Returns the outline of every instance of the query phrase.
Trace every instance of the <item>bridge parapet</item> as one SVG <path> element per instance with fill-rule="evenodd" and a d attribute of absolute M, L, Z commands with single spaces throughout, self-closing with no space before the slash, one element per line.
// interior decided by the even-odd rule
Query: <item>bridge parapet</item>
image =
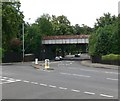
<path fill-rule="evenodd" d="M 42 44 L 88 44 L 89 42 L 89 36 L 91 35 L 64 35 L 60 36 L 46 36 L 42 38 Z"/>

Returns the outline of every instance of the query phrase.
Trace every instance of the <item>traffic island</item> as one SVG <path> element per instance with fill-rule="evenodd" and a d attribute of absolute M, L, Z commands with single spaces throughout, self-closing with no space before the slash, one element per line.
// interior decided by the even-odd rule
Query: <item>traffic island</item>
<path fill-rule="evenodd" d="M 45 70 L 55 70 L 52 68 L 45 68 L 47 69 L 42 69 Z"/>
<path fill-rule="evenodd" d="M 40 65 L 32 65 L 32 67 L 34 67 L 36 69 L 40 69 Z"/>

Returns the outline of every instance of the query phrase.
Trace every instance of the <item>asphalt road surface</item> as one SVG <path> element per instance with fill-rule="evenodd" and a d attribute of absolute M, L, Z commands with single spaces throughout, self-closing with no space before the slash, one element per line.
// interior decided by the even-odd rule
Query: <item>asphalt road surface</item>
<path fill-rule="evenodd" d="M 2 85 L 2 99 L 117 99 L 118 97 L 118 71 L 116 70 L 109 69 L 95 68 L 82 66 L 79 61 L 54 61 L 50 63 L 50 68 L 55 69 L 53 70 L 44 70 L 44 66 L 41 66 L 40 69 L 36 69 L 31 66 L 32 63 L 16 64 L 6 65 L 2 66 L 2 75 L 1 73 L 0 78 L 1 80 L 0 85 Z"/>

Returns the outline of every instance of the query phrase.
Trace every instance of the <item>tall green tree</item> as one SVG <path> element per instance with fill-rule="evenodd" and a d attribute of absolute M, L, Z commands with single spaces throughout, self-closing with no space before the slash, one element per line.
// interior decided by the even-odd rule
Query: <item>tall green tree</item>
<path fill-rule="evenodd" d="M 50 18 L 49 14 L 44 14 L 36 20 L 36 24 L 37 24 L 40 30 L 40 34 L 41 33 L 44 35 L 52 35 L 53 31 L 53 29 L 51 21 L 50 22 L 51 16 Z"/>
<path fill-rule="evenodd" d="M 2 5 L 2 42 L 4 50 L 8 51 L 9 49 L 9 51 L 13 49 L 12 48 L 10 44 L 12 39 L 17 38 L 18 38 L 19 35 L 20 37 L 20 30 L 21 30 L 20 26 L 22 26 L 24 16 L 20 10 L 20 6 L 21 6 L 20 2 L 3 2 Z"/>
<path fill-rule="evenodd" d="M 116 16 L 114 14 L 112 17 L 110 13 L 103 13 L 105 14 L 98 19 L 95 20 L 97 21 L 94 26 L 95 30 L 96 30 L 100 27 L 102 27 L 113 24 L 116 20 Z"/>
<path fill-rule="evenodd" d="M 82 24 L 82 26 L 81 26 L 78 24 L 77 24 L 74 26 L 75 34 L 79 35 L 82 34 L 91 34 L 93 32 L 93 28 L 90 27 L 86 25 Z"/>
<path fill-rule="evenodd" d="M 37 24 L 33 24 L 31 25 L 27 25 L 26 27 L 25 40 L 25 53 L 36 53 L 40 51 L 41 39 L 42 33 L 41 35 L 40 30 Z"/>
<path fill-rule="evenodd" d="M 112 16 L 110 15 L 112 14 L 109 13 L 105 14 L 101 17 L 98 20 L 97 18 L 97 23 L 95 23 L 94 29 L 95 29 L 93 34 L 92 34 L 90 38 L 89 49 L 89 53 L 92 55 L 105 55 L 111 53 L 119 53 L 118 50 L 118 46 L 119 48 L 118 44 L 119 36 L 118 38 L 117 27 L 118 29 L 117 24 L 117 18 L 116 16 Z"/>
<path fill-rule="evenodd" d="M 71 30 L 72 32 L 71 28 L 73 27 L 70 26 L 70 22 L 67 18 L 67 17 L 63 15 L 56 17 L 54 14 L 52 17 L 52 22 L 54 35 L 68 35 L 72 34 Z"/>

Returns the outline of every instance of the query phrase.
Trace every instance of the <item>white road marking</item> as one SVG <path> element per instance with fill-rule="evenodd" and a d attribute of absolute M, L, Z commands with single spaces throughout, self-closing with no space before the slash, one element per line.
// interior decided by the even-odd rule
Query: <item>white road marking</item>
<path fill-rule="evenodd" d="M 92 76 L 85 75 L 73 74 L 68 73 L 60 72 L 60 74 L 68 75 L 77 76 L 86 77 L 90 77 Z"/>
<path fill-rule="evenodd" d="M 113 98 L 114 96 L 104 94 L 100 94 L 100 96 L 106 97 Z"/>
<path fill-rule="evenodd" d="M 47 84 L 40 83 L 41 86 L 47 86 Z"/>
<path fill-rule="evenodd" d="M 66 64 L 66 66 L 69 65 L 71 64 Z"/>
<path fill-rule="evenodd" d="M 1 77 L 5 79 L 9 77 Z"/>
<path fill-rule="evenodd" d="M 105 71 L 105 73 L 109 74 L 107 73 L 112 74 L 117 74 L 118 76 L 118 73 L 116 72 L 109 72 Z"/>
<path fill-rule="evenodd" d="M 9 81 L 5 82 L 2 82 L 2 84 L 10 83 L 17 82 L 15 81 Z"/>
<path fill-rule="evenodd" d="M 60 74 L 70 75 L 72 74 L 68 73 L 60 72 Z"/>
<path fill-rule="evenodd" d="M 49 87 L 54 88 L 56 88 L 56 86 L 50 85 L 49 86 Z"/>
<path fill-rule="evenodd" d="M 79 70 L 87 71 L 98 72 L 100 71 L 92 70 L 85 69 L 81 69 Z"/>
<path fill-rule="evenodd" d="M 7 80 L 5 81 L 12 82 L 17 82 L 14 80 Z"/>
<path fill-rule="evenodd" d="M 71 89 L 71 91 L 76 92 L 80 92 L 80 90 Z"/>
<path fill-rule="evenodd" d="M 92 76 L 83 75 L 75 74 L 71 74 L 74 76 L 79 76 L 86 77 L 90 77 Z"/>
<path fill-rule="evenodd" d="M 83 92 L 86 94 L 94 95 L 96 93 L 90 92 Z"/>
<path fill-rule="evenodd" d="M 36 82 L 30 82 L 33 84 L 39 84 Z"/>
<path fill-rule="evenodd" d="M 113 80 L 117 81 L 119 79 L 107 78 L 105 79 L 109 80 Z"/>
<path fill-rule="evenodd" d="M 0 79 L 2 81 L 6 79 Z"/>
<path fill-rule="evenodd" d="M 58 87 L 60 88 L 58 89 L 67 90 L 67 88 L 62 87 Z"/>
<path fill-rule="evenodd" d="M 16 79 L 15 81 L 17 82 L 22 80 Z"/>
<path fill-rule="evenodd" d="M 23 80 L 23 82 L 28 83 L 31 81 Z"/>
<path fill-rule="evenodd" d="M 102 71 L 93 70 L 85 69 L 74 68 L 70 67 L 69 69 L 78 69 L 84 71 L 97 72 L 105 73 L 110 74 L 114 74 L 118 75 L 119 73 L 118 72 L 114 72 Z"/>

